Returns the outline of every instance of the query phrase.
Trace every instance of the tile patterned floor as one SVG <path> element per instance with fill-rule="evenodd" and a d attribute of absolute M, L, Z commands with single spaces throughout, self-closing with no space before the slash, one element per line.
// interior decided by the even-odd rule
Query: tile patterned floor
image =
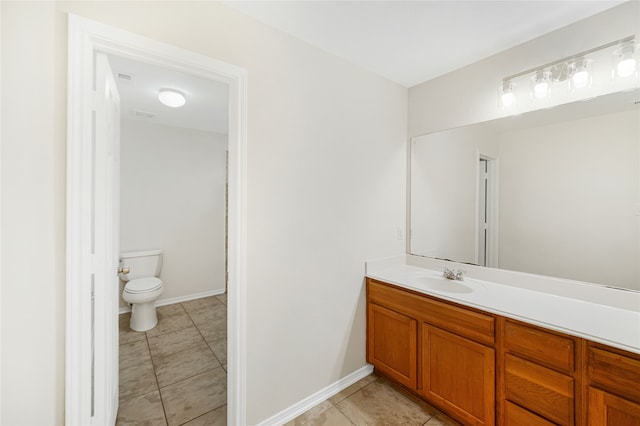
<path fill-rule="evenodd" d="M 133 332 L 129 327 L 130 314 L 120 314 L 120 405 L 116 425 L 226 426 L 226 382 L 227 378 L 226 367 L 226 295 L 220 295 L 157 308 L 160 323 L 155 328 L 145 333 Z M 372 374 L 311 409 L 290 422 L 286 426 L 308 425 L 313 426 L 407 425 L 426 426 L 448 426 L 459 425 L 435 409 L 380 377 Z"/>
<path fill-rule="evenodd" d="M 120 314 L 120 405 L 116 425 L 166 425 L 171 426 L 226 425 L 226 340 L 227 316 L 226 295 L 219 295 L 157 308 L 159 322 L 155 328 L 145 333 L 131 331 L 129 327 L 130 314 Z"/>
<path fill-rule="evenodd" d="M 420 426 L 458 426 L 459 424 L 429 405 L 392 384 L 382 377 L 373 374 L 368 376 L 306 412 L 284 425 L 287 426 L 383 426 L 387 425 Z"/>

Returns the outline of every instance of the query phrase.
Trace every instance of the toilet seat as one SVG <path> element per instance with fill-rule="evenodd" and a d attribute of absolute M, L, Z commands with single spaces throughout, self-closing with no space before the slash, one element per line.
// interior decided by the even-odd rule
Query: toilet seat
<path fill-rule="evenodd" d="M 129 281 L 125 286 L 124 291 L 128 293 L 134 294 L 145 293 L 153 291 L 159 289 L 163 284 L 161 280 L 155 277 L 143 277 L 145 278 L 140 278 Z"/>

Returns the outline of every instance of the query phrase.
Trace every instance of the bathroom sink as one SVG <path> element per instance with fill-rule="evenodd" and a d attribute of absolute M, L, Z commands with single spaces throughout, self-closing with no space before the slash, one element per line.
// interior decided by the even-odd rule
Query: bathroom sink
<path fill-rule="evenodd" d="M 414 283 L 426 289 L 440 292 L 453 293 L 469 293 L 473 291 L 473 287 L 470 285 L 460 281 L 450 280 L 440 276 L 418 276 L 411 279 Z"/>

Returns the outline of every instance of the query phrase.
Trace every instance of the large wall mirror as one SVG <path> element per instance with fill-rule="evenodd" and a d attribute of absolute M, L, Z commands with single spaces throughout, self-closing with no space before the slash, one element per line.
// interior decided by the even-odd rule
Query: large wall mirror
<path fill-rule="evenodd" d="M 410 253 L 490 267 L 589 282 L 640 291 L 640 90 L 618 93 L 538 111 L 416 137 L 411 140 L 410 207 Z"/>

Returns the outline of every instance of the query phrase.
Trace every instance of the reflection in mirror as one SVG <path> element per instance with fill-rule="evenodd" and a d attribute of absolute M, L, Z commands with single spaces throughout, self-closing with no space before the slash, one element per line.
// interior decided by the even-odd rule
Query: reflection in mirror
<path fill-rule="evenodd" d="M 411 254 L 452 260 L 491 267 L 589 282 L 640 291 L 640 93 L 634 90 L 511 117 L 416 137 L 411 141 L 410 248 Z"/>

